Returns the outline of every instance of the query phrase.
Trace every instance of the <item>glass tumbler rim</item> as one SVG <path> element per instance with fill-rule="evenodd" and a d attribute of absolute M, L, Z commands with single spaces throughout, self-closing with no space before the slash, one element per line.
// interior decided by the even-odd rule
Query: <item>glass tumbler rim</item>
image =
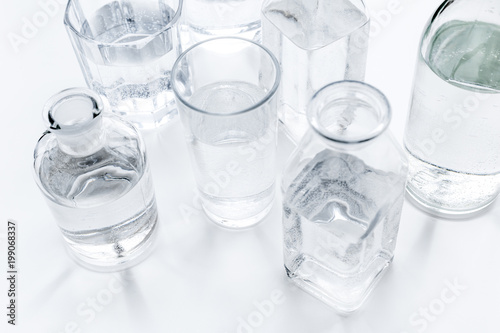
<path fill-rule="evenodd" d="M 64 15 L 64 25 L 72 31 L 76 35 L 80 38 L 92 43 L 98 44 L 102 46 L 115 46 L 132 45 L 136 45 L 147 44 L 151 40 L 155 38 L 166 31 L 170 29 L 179 21 L 181 14 L 183 6 L 183 0 L 178 0 L 178 5 L 176 9 L 175 14 L 170 22 L 161 29 L 152 34 L 149 35 L 131 42 L 123 43 L 104 42 L 98 41 L 83 34 L 79 31 L 71 21 L 70 17 L 70 9 L 73 4 L 75 0 L 69 0 L 66 7 Z"/>
<path fill-rule="evenodd" d="M 172 68 L 172 89 L 177 99 L 186 106 L 191 109 L 200 113 L 208 115 L 225 117 L 243 114 L 258 108 L 269 101 L 277 92 L 281 78 L 281 70 L 280 65 L 274 54 L 266 47 L 254 41 L 245 38 L 230 36 L 219 37 L 213 38 L 199 42 L 185 50 L 176 60 Z M 233 40 L 252 44 L 263 51 L 271 60 L 276 73 L 275 74 L 273 85 L 258 102 L 247 108 L 227 113 L 216 113 L 201 109 L 191 104 L 181 96 L 177 88 L 177 82 L 176 78 L 178 73 L 181 61 L 194 49 L 204 44 L 212 43 L 221 40 Z"/>
<path fill-rule="evenodd" d="M 361 144 L 373 140 L 386 131 L 390 123 L 392 116 L 392 111 L 387 97 L 378 89 L 371 85 L 364 82 L 352 80 L 344 80 L 335 82 L 328 84 L 315 93 L 311 99 L 307 111 L 307 116 L 308 122 L 313 131 L 323 138 L 341 144 Z M 354 89 L 355 92 L 362 93 L 367 97 L 371 98 L 374 102 L 378 103 L 378 109 L 380 113 L 378 119 L 378 124 L 365 134 L 356 136 L 351 138 L 347 138 L 340 135 L 336 135 L 323 126 L 318 119 L 320 110 L 315 103 L 317 100 L 324 99 L 326 94 L 345 91 L 348 88 Z"/>

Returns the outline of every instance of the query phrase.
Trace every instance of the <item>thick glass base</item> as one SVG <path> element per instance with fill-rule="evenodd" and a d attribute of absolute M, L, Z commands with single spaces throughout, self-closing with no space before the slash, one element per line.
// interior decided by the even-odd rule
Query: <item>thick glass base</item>
<path fill-rule="evenodd" d="M 425 212 L 438 217 L 448 219 L 464 219 L 473 217 L 481 213 L 489 206 L 493 203 L 498 195 L 499 189 L 500 174 L 486 174 L 484 175 L 453 171 L 430 163 L 420 159 L 414 155 L 407 148 L 409 159 L 409 164 L 408 181 L 406 187 L 410 200 L 419 208 Z"/>
<path fill-rule="evenodd" d="M 258 224 L 269 212 L 273 206 L 275 193 L 275 185 L 274 183 L 262 192 L 244 197 L 232 198 L 212 196 L 205 193 L 201 192 L 201 205 L 207 217 L 221 227 L 231 229 L 244 229 L 252 227 Z"/>
<path fill-rule="evenodd" d="M 67 251 L 71 258 L 79 265 L 90 270 L 104 273 L 115 272 L 127 269 L 140 263 L 146 259 L 152 252 L 158 232 L 159 224 L 155 222 L 153 226 L 138 245 L 134 247 L 134 249 L 125 254 L 114 257 L 102 258 L 97 259 L 86 256 L 83 253 L 75 251 L 68 243 Z"/>
<path fill-rule="evenodd" d="M 457 209 L 449 209 L 441 207 L 431 200 L 419 195 L 418 192 L 413 189 L 409 183 L 406 188 L 407 192 L 407 197 L 412 204 L 419 209 L 428 214 L 435 217 L 444 219 L 455 220 L 468 219 L 476 217 L 486 212 L 491 206 L 491 204 L 495 202 L 496 198 L 495 196 L 478 207 L 463 210 Z"/>
<path fill-rule="evenodd" d="M 228 218 L 219 216 L 211 212 L 202 204 L 205 213 L 210 220 L 219 226 L 228 229 L 237 230 L 241 230 L 250 228 L 255 226 L 261 222 L 264 218 L 270 211 L 273 205 L 273 200 L 271 203 L 260 212 L 252 216 L 239 219 L 235 218 Z"/>
<path fill-rule="evenodd" d="M 287 275 L 291 281 L 301 289 L 333 308 L 341 315 L 348 315 L 359 309 L 364 303 L 387 269 L 392 261 L 382 257 L 377 257 L 369 266 L 369 268 L 363 272 L 352 275 L 337 274 L 326 268 L 312 258 L 305 258 L 296 270 L 292 271 L 285 265 Z"/>

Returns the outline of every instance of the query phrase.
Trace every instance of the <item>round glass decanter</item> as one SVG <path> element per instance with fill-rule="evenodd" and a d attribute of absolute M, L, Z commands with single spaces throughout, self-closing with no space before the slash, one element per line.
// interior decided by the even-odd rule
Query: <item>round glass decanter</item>
<path fill-rule="evenodd" d="M 115 116 L 103 115 L 103 107 L 100 97 L 89 89 L 68 89 L 57 94 L 48 101 L 43 112 L 44 118 L 48 129 L 39 140 L 34 153 L 34 165 L 36 182 L 45 196 L 52 213 L 74 258 L 85 267 L 102 271 L 108 271 L 126 268 L 141 260 L 151 247 L 157 220 L 157 211 L 152 181 L 145 153 L 145 146 L 137 130 L 131 125 Z"/>

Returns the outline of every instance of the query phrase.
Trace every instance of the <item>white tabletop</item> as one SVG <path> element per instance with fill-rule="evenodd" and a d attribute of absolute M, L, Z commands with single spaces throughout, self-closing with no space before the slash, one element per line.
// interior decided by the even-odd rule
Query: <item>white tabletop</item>
<path fill-rule="evenodd" d="M 463 222 L 436 220 L 405 202 L 394 263 L 363 308 L 350 317 L 339 317 L 332 309 L 289 284 L 283 268 L 280 194 L 265 221 L 249 231 L 231 232 L 219 228 L 207 220 L 192 201 L 195 189 L 180 122 L 145 135 L 151 162 L 160 214 L 161 229 L 154 253 L 140 265 L 120 274 L 101 274 L 88 271 L 76 265 L 66 254 L 60 233 L 33 179 L 32 172 L 33 147 L 44 129 L 41 119 L 41 108 L 51 95 L 66 88 L 85 84 L 62 22 L 64 0 L 25 0 L 20 1 L 2 1 L 0 5 L 1 106 L 2 120 L 0 143 L 0 260 L 3 273 L 0 285 L 0 331 L 39 333 L 86 332 L 152 332 L 247 333 L 257 332 L 324 333 L 415 333 L 419 332 L 440 333 L 498 333 L 500 329 L 500 205 L 498 201 L 485 215 Z M 392 131 L 401 143 L 410 95 L 414 68 L 421 31 L 440 0 L 365 0 L 372 13 L 372 22 L 381 28 L 372 36 L 366 81 L 381 89 L 388 97 L 393 107 Z M 9 218 L 18 221 L 18 326 L 7 325 L 6 248 L 6 225 Z M 280 139 L 280 169 L 293 147 L 282 135 Z M 39 24 L 36 30 L 21 31 L 26 20 Z M 48 10 L 54 16 L 42 15 L 41 3 L 51 3 Z M 390 17 L 383 15 L 388 8 L 394 9 Z M 17 43 L 17 53 L 10 39 Z"/>

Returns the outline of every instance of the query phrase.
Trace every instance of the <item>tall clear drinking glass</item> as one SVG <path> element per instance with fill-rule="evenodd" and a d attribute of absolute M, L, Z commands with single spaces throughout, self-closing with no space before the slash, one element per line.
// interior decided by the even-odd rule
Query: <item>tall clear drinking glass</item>
<path fill-rule="evenodd" d="M 146 0 L 116 1 L 104 0 L 90 1 L 70 0 L 65 13 L 65 24 L 88 86 L 105 98 L 114 112 L 126 118 L 140 128 L 154 128 L 167 122 L 175 116 L 177 112 L 171 87 L 171 68 L 180 53 L 180 41 L 177 28 L 182 6 L 182 0 Z"/>
<path fill-rule="evenodd" d="M 238 37 L 250 39 L 260 43 L 261 39 L 261 20 L 260 16 L 262 0 L 187 0 L 184 4 L 182 21 L 181 26 L 181 36 L 182 46 L 184 50 L 199 42 L 216 37 Z"/>
<path fill-rule="evenodd" d="M 277 127 L 276 94 L 280 79 L 280 69 L 276 59 L 268 50 L 251 41 L 238 38 L 217 38 L 200 43 L 189 49 L 180 56 L 173 68 L 173 88 L 184 126 L 198 188 L 201 193 L 202 205 L 208 217 L 220 225 L 231 228 L 242 228 L 252 226 L 261 220 L 269 211 L 273 201 L 275 189 L 275 162 Z"/>

